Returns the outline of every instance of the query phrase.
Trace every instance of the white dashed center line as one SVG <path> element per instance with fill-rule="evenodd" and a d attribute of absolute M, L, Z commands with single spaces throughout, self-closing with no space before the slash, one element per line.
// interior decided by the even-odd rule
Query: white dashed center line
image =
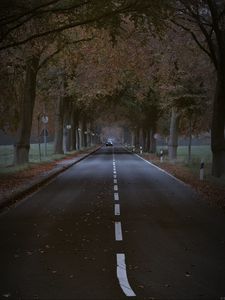
<path fill-rule="evenodd" d="M 118 191 L 118 185 L 114 185 L 114 191 Z"/>
<path fill-rule="evenodd" d="M 117 254 L 117 278 L 118 278 L 121 289 L 122 289 L 126 296 L 131 297 L 135 297 L 136 295 L 132 289 L 128 281 L 126 269 L 125 259 L 125 255 L 121 253 Z"/>
<path fill-rule="evenodd" d="M 120 286 L 122 290 L 127 297 L 135 297 L 136 295 L 132 289 L 128 281 L 126 268 L 125 259 L 125 254 L 121 253 L 120 253 L 118 254 L 117 255 L 117 276 L 119 283 Z M 113 151 L 113 173 L 114 193 L 114 199 L 115 201 L 119 201 L 118 182 L 117 177 L 116 166 L 116 162 L 114 156 L 114 149 Z M 121 241 L 123 240 L 122 231 L 122 227 L 121 222 L 117 221 L 115 223 L 115 240 L 117 241 Z M 118 217 L 119 215 L 120 217 L 120 204 L 115 203 L 114 208 L 114 215 Z"/>
<path fill-rule="evenodd" d="M 121 241 L 123 240 L 122 235 L 122 231 L 121 222 L 115 222 L 115 237 L 116 241 Z"/>
<path fill-rule="evenodd" d="M 118 193 L 114 193 L 114 199 L 115 201 L 119 201 L 119 194 Z"/>
<path fill-rule="evenodd" d="M 119 216 L 120 214 L 120 204 L 115 204 L 114 211 L 115 216 Z"/>

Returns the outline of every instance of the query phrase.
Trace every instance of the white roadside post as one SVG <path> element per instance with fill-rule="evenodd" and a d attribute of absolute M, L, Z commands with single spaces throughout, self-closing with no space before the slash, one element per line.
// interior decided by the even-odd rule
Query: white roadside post
<path fill-rule="evenodd" d="M 204 180 L 204 162 L 205 161 L 201 160 L 200 167 L 200 180 Z"/>
<path fill-rule="evenodd" d="M 140 154 L 144 153 L 143 152 L 142 146 L 140 146 Z"/>
<path fill-rule="evenodd" d="M 161 149 L 160 152 L 160 162 L 163 162 L 163 149 Z"/>

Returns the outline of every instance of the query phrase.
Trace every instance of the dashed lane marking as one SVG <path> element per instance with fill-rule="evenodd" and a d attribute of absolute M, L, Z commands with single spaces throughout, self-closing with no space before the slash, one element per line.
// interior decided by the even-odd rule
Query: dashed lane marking
<path fill-rule="evenodd" d="M 114 212 L 115 216 L 119 216 L 120 214 L 120 204 L 115 204 L 114 208 Z"/>
<path fill-rule="evenodd" d="M 119 194 L 118 193 L 114 193 L 114 199 L 115 201 L 119 201 Z"/>
<path fill-rule="evenodd" d="M 115 237 L 116 241 L 122 241 L 123 239 L 122 235 L 122 231 L 121 222 L 115 222 Z"/>
<path fill-rule="evenodd" d="M 114 185 L 114 191 L 118 191 L 118 185 Z"/>
<path fill-rule="evenodd" d="M 135 297 L 136 295 L 132 289 L 128 281 L 125 260 L 125 254 L 121 253 L 120 253 L 118 254 L 117 255 L 117 277 L 121 288 L 124 293 L 127 297 Z M 116 164 L 114 156 L 114 152 L 113 155 L 113 175 L 114 181 L 113 179 L 114 185 L 114 191 L 118 191 L 114 193 L 114 200 L 119 202 L 118 183 L 116 169 Z M 117 241 L 121 241 L 123 240 L 122 233 L 122 227 L 121 222 L 115 222 L 115 240 Z M 114 207 L 114 215 L 116 216 L 120 216 L 120 204 L 115 204 Z"/>
<path fill-rule="evenodd" d="M 136 295 L 132 289 L 128 281 L 126 269 L 125 259 L 125 255 L 123 253 L 119 253 L 118 255 L 117 253 L 117 277 L 119 281 L 120 286 L 126 296 L 131 297 L 135 297 Z"/>

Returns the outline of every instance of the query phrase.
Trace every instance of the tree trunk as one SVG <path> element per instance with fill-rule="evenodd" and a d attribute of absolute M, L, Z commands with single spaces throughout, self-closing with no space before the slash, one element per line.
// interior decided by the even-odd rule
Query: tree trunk
<path fill-rule="evenodd" d="M 131 135 L 131 146 L 134 147 L 135 147 L 135 130 L 132 130 Z"/>
<path fill-rule="evenodd" d="M 64 119 L 63 134 L 64 132 L 63 137 L 64 153 L 67 152 L 69 152 L 71 149 L 71 135 L 72 129 L 71 125 L 71 120 L 73 112 L 72 104 L 71 102 L 67 100 L 68 101 L 64 101 Z"/>
<path fill-rule="evenodd" d="M 71 144 L 70 151 L 76 150 L 76 130 L 75 117 L 75 113 L 74 108 L 72 105 L 72 110 L 70 122 L 71 126 L 70 137 L 70 142 Z"/>
<path fill-rule="evenodd" d="M 64 153 L 63 148 L 63 135 L 64 115 L 64 99 L 63 92 L 64 86 L 63 79 L 62 81 L 60 77 L 59 80 L 60 87 L 59 94 L 56 102 L 55 121 L 55 127 L 54 146 L 54 153 L 57 154 L 62 154 Z"/>
<path fill-rule="evenodd" d="M 87 145 L 87 124 L 85 118 L 83 118 L 82 126 L 83 130 L 83 145 L 86 149 Z"/>
<path fill-rule="evenodd" d="M 150 129 L 148 129 L 147 132 L 146 148 L 146 152 L 148 152 L 149 154 L 150 150 Z"/>
<path fill-rule="evenodd" d="M 135 129 L 135 148 L 138 149 L 139 149 L 140 143 L 140 128 L 139 127 Z"/>
<path fill-rule="evenodd" d="M 83 123 L 80 119 L 79 124 L 78 132 L 79 138 L 79 150 L 81 150 L 84 146 L 84 141 L 83 137 L 84 135 L 83 130 L 84 132 L 83 127 Z"/>
<path fill-rule="evenodd" d="M 188 149 L 188 163 L 192 162 L 191 161 L 191 155 L 192 139 L 192 121 L 190 116 L 189 125 L 189 134 Z"/>
<path fill-rule="evenodd" d="M 143 128 L 143 151 L 146 152 L 147 152 L 147 129 Z"/>
<path fill-rule="evenodd" d="M 156 153 L 156 140 L 154 136 L 155 132 L 155 131 L 152 127 L 150 130 L 150 136 L 149 134 L 150 138 L 150 153 Z"/>
<path fill-rule="evenodd" d="M 225 174 L 225 131 L 225 75 L 225 65 L 222 70 L 218 70 L 217 75 L 217 83 L 213 109 L 212 129 L 211 132 L 211 147 L 213 156 L 212 167 L 212 175 L 219 177 Z"/>
<path fill-rule="evenodd" d="M 170 129 L 170 133 L 168 147 L 168 155 L 170 160 L 175 160 L 177 157 L 178 136 L 179 118 L 179 114 L 177 113 L 175 108 L 172 108 L 171 118 Z"/>
<path fill-rule="evenodd" d="M 17 142 L 15 146 L 14 157 L 14 162 L 16 165 L 20 165 L 28 163 L 29 161 L 30 140 L 32 124 L 34 104 L 35 104 L 36 90 L 36 81 L 38 69 L 39 61 L 40 57 L 35 55 L 31 57 L 26 61 L 26 73 L 24 89 L 24 95 L 21 107 L 21 113 L 20 111 L 21 117 L 20 123 L 19 125 L 18 138 Z"/>

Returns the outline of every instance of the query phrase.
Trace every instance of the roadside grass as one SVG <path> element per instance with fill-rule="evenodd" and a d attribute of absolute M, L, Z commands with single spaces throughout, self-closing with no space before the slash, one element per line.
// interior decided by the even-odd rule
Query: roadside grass
<path fill-rule="evenodd" d="M 14 166 L 13 164 L 14 146 L 12 145 L 8 145 L 4 146 L 0 145 L 0 173 L 1 175 L 15 173 L 31 168 L 36 165 L 40 165 L 53 162 L 75 154 L 79 152 L 78 151 L 74 151 L 68 152 L 64 154 L 54 154 L 54 144 L 52 143 L 48 143 L 47 146 L 47 156 L 44 155 L 44 145 L 41 145 L 41 157 L 40 157 L 38 144 L 31 144 L 30 148 L 29 159 L 29 164 L 21 166 Z M 83 151 L 79 151 L 80 154 Z"/>
<path fill-rule="evenodd" d="M 41 160 L 40 157 L 39 152 L 39 148 L 38 144 L 31 144 L 30 147 L 30 152 L 29 156 L 30 162 L 37 163 L 51 160 L 53 155 L 53 143 L 48 143 L 47 146 L 47 156 L 44 156 L 44 148 L 42 144 L 41 147 Z M 5 146 L 1 145 L 0 148 L 0 166 L 3 167 L 13 165 L 13 161 L 14 147 L 13 145 L 7 145 Z"/>
<path fill-rule="evenodd" d="M 182 167 L 182 166 L 186 169 L 198 179 L 199 178 L 200 170 L 200 165 L 203 160 L 204 164 L 204 179 L 214 184 L 216 184 L 220 186 L 225 186 L 225 176 L 220 177 L 222 178 L 217 178 L 211 175 L 212 165 L 212 155 L 210 145 L 200 145 L 196 146 L 192 146 L 191 153 L 191 160 L 192 161 L 188 162 L 188 147 L 186 146 L 178 146 L 177 157 L 176 161 L 170 162 L 167 155 L 165 155 L 164 160 L 165 162 L 170 163 L 174 165 L 178 165 Z M 161 146 L 157 147 L 157 153 L 159 153 L 160 149 L 168 149 L 165 147 L 159 147 Z"/>

